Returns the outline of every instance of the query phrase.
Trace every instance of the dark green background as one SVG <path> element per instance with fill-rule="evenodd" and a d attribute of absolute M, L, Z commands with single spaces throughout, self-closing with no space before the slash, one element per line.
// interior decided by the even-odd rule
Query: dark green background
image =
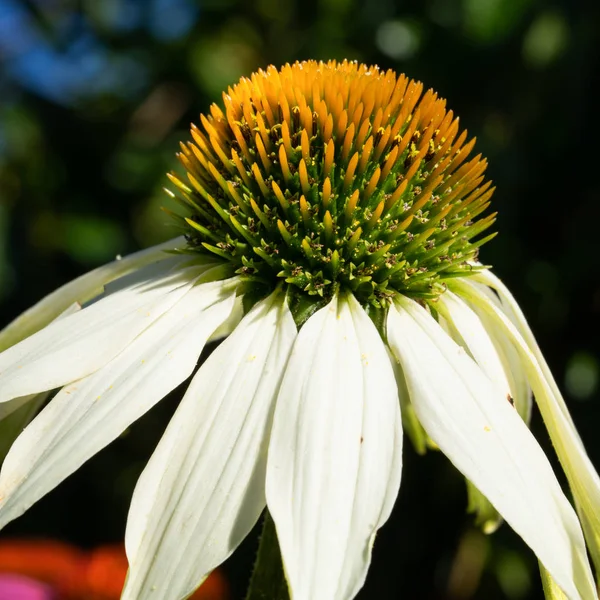
<path fill-rule="evenodd" d="M 600 131 L 598 111 L 599 66 L 600 4 L 594 1 L 488 0 L 271 0 L 245 1 L 141 0 L 33 1 L 0 0 L 0 325 L 8 321 L 45 294 L 79 274 L 116 256 L 172 237 L 167 218 L 158 208 L 169 203 L 162 191 L 180 139 L 188 139 L 187 127 L 228 84 L 260 67 L 307 58 L 349 58 L 404 72 L 438 90 L 478 140 L 477 148 L 490 159 L 488 173 L 498 187 L 494 200 L 500 234 L 480 254 L 510 286 L 526 313 L 569 404 L 595 464 L 600 465 L 597 322 L 600 311 L 599 263 L 600 179 L 596 161 Z M 396 509 L 375 544 L 373 564 L 361 598 L 463 598 L 524 600 L 541 597 L 536 562 L 521 540 L 506 527 L 489 539 L 472 530 L 461 479 L 441 454 L 418 458 L 407 444 L 403 483 Z M 5 536 L 40 535 L 66 539 L 87 547 L 122 538 L 129 499 L 136 479 L 179 399 L 176 392 L 1 535 Z M 237 598 L 242 596 L 257 540 L 250 539 L 226 567 Z M 537 413 L 532 427 L 551 455 L 551 448 Z"/>

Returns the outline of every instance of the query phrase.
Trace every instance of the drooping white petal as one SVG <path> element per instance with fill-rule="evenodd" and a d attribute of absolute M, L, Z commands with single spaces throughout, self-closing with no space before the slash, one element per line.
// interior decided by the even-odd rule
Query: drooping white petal
<path fill-rule="evenodd" d="M 39 411 L 46 401 L 50 392 L 43 392 L 35 394 L 30 394 L 26 396 L 19 397 L 9 401 L 0 403 L 0 464 L 3 462 L 14 441 Z M 58 320 L 76 312 L 81 309 L 80 303 L 73 303 L 56 318 Z"/>
<path fill-rule="evenodd" d="M 2 464 L 14 441 L 22 432 L 27 425 L 35 416 L 48 398 L 50 392 L 42 392 L 42 393 L 24 397 L 6 403 L 0 404 L 0 409 L 5 406 L 9 405 L 13 402 L 20 404 L 0 421 L 0 464 Z"/>
<path fill-rule="evenodd" d="M 389 311 L 387 333 L 389 346 L 403 366 L 414 407 L 424 428 L 460 471 L 474 483 L 532 549 L 570 599 L 595 599 L 597 596 L 581 530 L 575 513 L 563 494 L 546 457 L 522 419 L 466 352 L 452 341 L 426 310 L 408 298 L 401 298 Z"/>
<path fill-rule="evenodd" d="M 545 362 L 540 363 L 541 353 L 523 317 L 519 330 L 501 309 L 487 298 L 477 287 L 466 281 L 456 283 L 455 288 L 460 294 L 482 310 L 490 318 L 490 327 L 498 330 L 509 339 L 517 350 L 529 379 L 537 403 L 559 459 L 569 482 L 591 554 L 597 569 L 600 569 L 600 478 L 587 454 L 556 384 Z M 528 329 L 527 340 L 522 337 L 522 329 Z"/>
<path fill-rule="evenodd" d="M 490 326 L 490 322 L 488 317 L 475 307 L 470 305 L 476 311 L 484 326 L 490 335 L 503 366 L 510 388 L 515 407 L 518 412 L 526 423 L 530 424 L 533 401 L 533 396 L 532 391 L 525 368 L 521 359 L 519 353 L 511 341 L 501 332 L 497 328 Z"/>
<path fill-rule="evenodd" d="M 165 433 L 136 486 L 129 514 L 126 537 L 126 549 L 130 564 L 130 571 L 122 598 L 132 600 L 142 598 L 178 600 L 190 594 L 214 568 L 227 558 L 253 527 L 265 506 L 264 485 L 267 446 L 275 397 L 297 330 L 283 294 L 277 292 L 255 306 L 226 340 L 212 353 L 194 378 Z"/>
<path fill-rule="evenodd" d="M 209 340 L 211 342 L 220 340 L 230 335 L 237 326 L 243 317 L 243 296 L 241 295 L 237 297 L 230 315 L 226 321 L 213 332 Z"/>
<path fill-rule="evenodd" d="M 19 429 L 21 430 L 26 426 L 30 419 L 26 421 L 23 420 L 26 415 L 33 418 L 48 394 L 46 392 L 39 394 L 37 393 L 15 398 L 6 402 L 0 402 L 0 422 L 17 410 L 29 403 L 35 403 L 37 408 L 34 410 L 19 410 L 21 417 L 14 419 L 14 423 L 9 426 L 6 431 L 2 431 L 2 446 L 8 449 L 16 437 L 16 435 L 10 436 L 9 430 L 20 433 Z M 82 309 L 79 303 L 72 304 L 56 318 L 57 321 L 77 312 Z M 4 459 L 5 454 L 0 450 L 0 461 Z"/>
<path fill-rule="evenodd" d="M 190 288 L 193 282 L 202 272 L 202 266 L 172 270 L 181 259 L 167 259 L 126 276 L 107 287 L 107 294 L 83 310 L 52 323 L 40 331 L 0 354 L 0 403 L 13 398 L 56 388 L 86 376 L 103 366 L 118 354 L 139 334 L 177 302 Z"/>
<path fill-rule="evenodd" d="M 505 396 L 512 400 L 512 392 L 500 358 L 489 335 L 478 316 L 467 305 L 464 301 L 448 290 L 440 298 L 435 308 L 444 316 L 451 329 L 455 330 L 458 335 L 451 335 L 457 343 L 463 342 L 467 350 L 483 371 Z"/>
<path fill-rule="evenodd" d="M 577 436 L 579 437 L 566 404 L 535 338 L 520 307 L 508 289 L 499 278 L 488 269 L 478 272 L 473 278 L 474 282 L 481 283 L 490 287 L 498 293 L 503 313 L 515 327 L 536 360 L 540 370 L 554 396 L 554 400 L 558 405 L 566 418 L 571 424 Z M 470 283 L 470 290 L 478 296 L 482 296 L 481 290 Z"/>
<path fill-rule="evenodd" d="M 391 365 L 384 345 L 374 325 L 352 295 L 348 299 L 338 298 L 309 318 L 298 335 L 278 397 L 269 452 L 267 472 L 267 503 L 276 526 L 292 600 L 351 599 L 362 587 L 370 561 L 372 544 L 377 530 L 387 519 L 397 495 L 400 481 L 402 432 L 397 390 Z"/>
<path fill-rule="evenodd" d="M 0 333 L 0 352 L 26 338 L 42 328 L 49 323 L 72 304 L 76 302 L 82 304 L 101 293 L 105 284 L 132 271 L 161 260 L 169 258 L 170 255 L 165 252 L 182 246 L 186 243 L 183 237 L 179 237 L 162 244 L 134 253 L 93 270 L 64 285 L 47 296 L 23 313 L 3 329 Z"/>
<path fill-rule="evenodd" d="M 482 320 L 492 339 L 503 364 L 512 392 L 515 407 L 526 423 L 530 423 L 533 401 L 533 394 L 530 386 L 518 352 L 510 340 L 496 328 L 488 328 L 486 316 L 475 306 L 471 306 Z M 479 271 L 476 276 L 470 279 L 470 283 L 477 288 L 481 295 L 485 296 L 494 304 L 503 311 L 510 321 L 518 328 L 519 318 L 513 309 L 499 295 L 486 285 L 476 280 L 479 275 Z"/>
<path fill-rule="evenodd" d="M 503 366 L 504 371 L 509 384 L 515 408 L 526 423 L 530 423 L 533 400 L 531 388 L 519 354 L 512 342 L 499 329 L 489 326 L 489 318 L 477 307 L 463 298 L 483 323 L 484 327 L 493 343 Z M 500 297 L 488 286 L 475 280 L 475 276 L 469 278 L 469 283 L 475 287 L 481 295 L 487 298 L 504 313 L 513 324 L 518 327 L 518 319 L 516 314 L 506 302 L 502 302 Z"/>
<path fill-rule="evenodd" d="M 235 299 L 235 287 L 228 281 L 195 286 L 169 310 L 131 343 L 121 354 L 95 373 L 63 388 L 17 439 L 7 457 L 0 473 L 0 528 L 27 510 L 31 505 L 61 482 L 92 456 L 117 437 L 131 424 L 191 374 L 208 337 L 230 315 Z"/>
<path fill-rule="evenodd" d="M 36 398 L 39 394 L 30 394 L 30 395 L 19 397 L 6 402 L 0 403 L 0 421 L 2 421 L 11 414 L 23 406 Z"/>

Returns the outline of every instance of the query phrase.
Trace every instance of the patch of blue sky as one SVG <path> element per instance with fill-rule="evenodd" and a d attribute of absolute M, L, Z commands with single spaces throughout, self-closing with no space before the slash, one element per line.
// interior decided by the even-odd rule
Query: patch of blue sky
<path fill-rule="evenodd" d="M 94 95 L 109 93 L 127 97 L 139 93 L 148 83 L 148 71 L 135 54 L 114 53 L 102 45 L 85 15 L 74 10 L 52 15 L 53 34 L 50 39 L 45 31 L 40 31 L 37 23 L 29 12 L 17 0 L 0 0 L 0 58 L 4 73 L 5 84 L 10 82 L 58 104 L 72 106 Z M 158 40 L 171 41 L 184 36 L 192 29 L 198 17 L 199 7 L 191 0 L 107 0 L 101 8 L 103 22 L 114 31 L 127 31 L 144 27 Z"/>
<path fill-rule="evenodd" d="M 69 105 L 98 94 L 112 92 L 121 95 L 128 95 L 142 88 L 146 78 L 146 70 L 133 57 L 112 56 L 89 35 L 83 35 L 71 43 L 65 52 L 59 53 L 45 45 L 41 44 L 14 58 L 7 66 L 7 72 L 24 87 L 48 99 L 60 104 Z"/>
<path fill-rule="evenodd" d="M 23 7 L 13 0 L 0 0 L 0 60 L 5 61 L 12 55 L 25 50 L 38 41 L 39 37 L 33 29 L 29 26 L 29 16 Z"/>
<path fill-rule="evenodd" d="M 53 102 L 69 106 L 97 94 L 110 93 L 127 96 L 138 93 L 146 85 L 148 77 L 147 69 L 133 55 L 115 54 L 110 52 L 99 42 L 86 19 L 77 14 L 66 15 L 57 28 L 59 35 L 58 43 L 51 44 L 37 29 L 36 22 L 13 0 L 0 0 L 0 49 L 5 75 L 24 88 Z"/>

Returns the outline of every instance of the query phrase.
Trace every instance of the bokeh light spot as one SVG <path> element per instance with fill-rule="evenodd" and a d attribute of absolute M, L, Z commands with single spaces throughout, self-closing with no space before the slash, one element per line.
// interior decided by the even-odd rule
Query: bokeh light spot
<path fill-rule="evenodd" d="M 563 16 L 555 12 L 547 12 L 540 15 L 533 23 L 525 36 L 523 43 L 523 60 L 529 66 L 535 68 L 544 68 L 548 66 L 560 57 L 568 45 L 569 33 L 568 25 Z"/>
<path fill-rule="evenodd" d="M 565 373 L 565 386 L 569 394 L 580 400 L 587 400 L 597 391 L 599 379 L 599 367 L 597 359 L 593 356 L 585 352 L 577 352 L 572 356 L 568 362 Z"/>
<path fill-rule="evenodd" d="M 394 59 L 399 60 L 404 60 L 413 57 L 418 51 L 420 44 L 420 37 L 417 28 L 413 25 L 404 21 L 398 20 L 388 21 L 381 24 L 376 33 L 376 43 L 381 52 Z"/>

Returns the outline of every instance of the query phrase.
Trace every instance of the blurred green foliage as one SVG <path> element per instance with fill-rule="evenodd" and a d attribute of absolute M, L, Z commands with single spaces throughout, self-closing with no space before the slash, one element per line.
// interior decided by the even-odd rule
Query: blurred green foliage
<path fill-rule="evenodd" d="M 481 255 L 511 287 L 526 313 L 568 401 L 595 464 L 600 465 L 598 334 L 591 334 L 600 312 L 600 185 L 593 162 L 599 131 L 596 90 L 600 81 L 600 4 L 591 0 L 383 0 L 79 0 L 0 0 L 0 322 L 5 323 L 49 291 L 97 264 L 174 235 L 160 206 L 169 202 L 162 190 L 180 140 L 188 138 L 187 127 L 228 85 L 257 68 L 305 58 L 349 58 L 402 71 L 436 89 L 478 139 L 478 149 L 490 159 L 489 175 L 497 183 L 498 236 Z M 407 447 L 403 485 L 394 515 L 377 540 L 372 570 L 361 598 L 533 599 L 542 597 L 536 562 L 521 541 L 505 526 L 490 539 L 471 529 L 463 483 L 445 459 L 432 452 L 422 459 Z M 2 535 L 40 534 L 65 538 L 87 546 L 122 538 L 130 492 L 179 397 L 176 392 Z M 238 598 L 243 594 L 257 540 L 250 539 L 227 567 Z M 532 426 L 551 456 L 552 452 L 537 414 Z"/>

